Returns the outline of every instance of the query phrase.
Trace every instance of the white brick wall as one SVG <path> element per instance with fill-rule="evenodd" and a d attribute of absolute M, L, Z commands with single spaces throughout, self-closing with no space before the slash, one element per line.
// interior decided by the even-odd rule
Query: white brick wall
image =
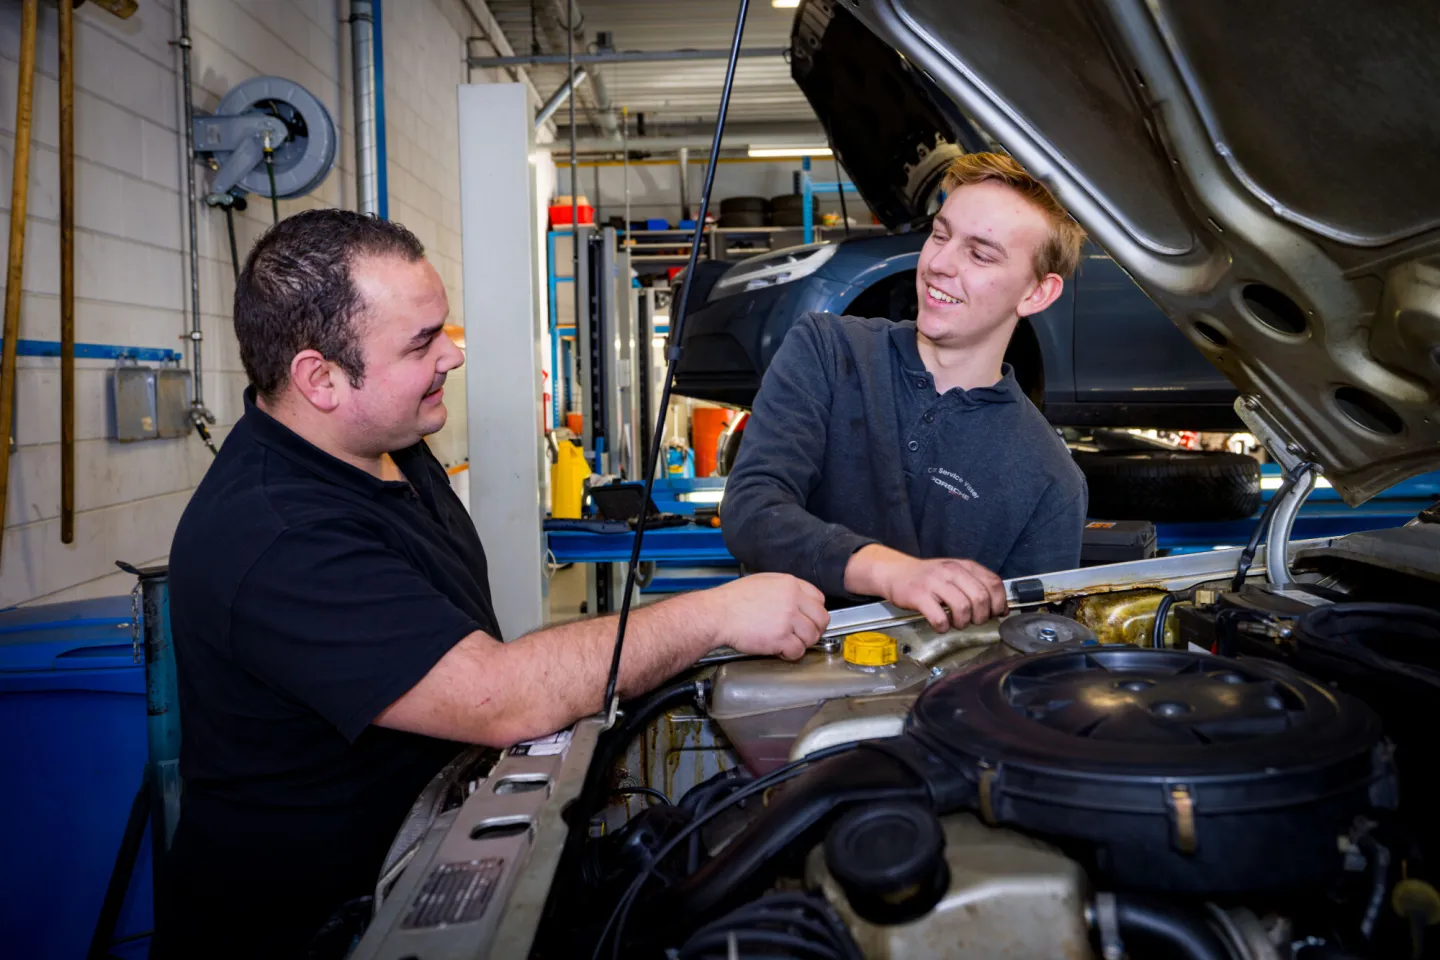
<path fill-rule="evenodd" d="M 174 0 L 145 0 L 131 21 L 119 21 L 90 4 L 76 12 L 76 327 L 79 342 L 181 348 L 190 285 L 185 248 L 179 90 Z M 126 592 L 132 580 L 112 566 L 117 558 L 143 564 L 165 558 L 177 520 L 211 458 L 197 438 L 122 444 L 108 440 L 108 362 L 77 360 L 77 542 L 64 546 L 59 539 L 59 361 L 21 357 L 17 377 L 17 417 L 0 575 L 0 607 Z M 461 323 L 455 85 L 465 82 L 464 37 L 473 32 L 460 0 L 392 0 L 384 5 L 390 216 L 416 232 L 447 285 L 455 323 Z M 347 0 L 190 0 L 193 96 L 197 108 L 210 111 L 234 84 L 261 73 L 297 80 L 326 106 L 339 128 L 341 150 L 336 169 L 312 195 L 279 204 L 282 216 L 307 208 L 355 205 Z M 58 172 L 57 11 L 42 2 L 21 325 L 22 339 L 58 340 Z M 230 323 L 233 278 L 223 214 L 200 205 L 199 248 L 206 402 L 219 421 L 214 433 L 221 440 L 241 413 L 245 378 Z M 0 4 L 0 223 L 7 223 L 13 161 L 20 9 L 12 2 Z M 450 380 L 450 424 L 431 443 L 446 465 L 467 460 L 463 376 Z M 249 209 L 235 219 L 241 257 L 270 222 L 269 200 L 252 196 Z M 209 173 L 197 165 L 198 189 L 203 196 Z M 0 228 L 0 258 L 6 253 L 6 232 Z"/>

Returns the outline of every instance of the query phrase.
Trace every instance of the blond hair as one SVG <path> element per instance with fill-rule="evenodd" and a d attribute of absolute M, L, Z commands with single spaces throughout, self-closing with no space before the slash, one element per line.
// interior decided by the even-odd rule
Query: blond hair
<path fill-rule="evenodd" d="M 1034 265 L 1037 281 L 1052 273 L 1067 279 L 1078 265 L 1086 232 L 1070 215 L 1045 185 L 1026 171 L 1018 162 L 1008 155 L 994 152 L 964 154 L 953 161 L 946 171 L 941 187 L 947 195 L 960 187 L 990 181 L 1002 183 L 1015 190 L 1043 213 L 1049 223 L 1050 232 L 1046 242 L 1035 252 Z"/>

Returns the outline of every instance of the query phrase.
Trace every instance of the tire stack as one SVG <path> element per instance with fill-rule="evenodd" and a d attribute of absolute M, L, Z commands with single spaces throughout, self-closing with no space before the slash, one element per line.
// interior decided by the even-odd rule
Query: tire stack
<path fill-rule="evenodd" d="M 734 197 L 721 200 L 718 226 L 728 228 L 753 228 L 766 226 L 797 227 L 803 226 L 804 215 L 803 196 L 798 194 L 787 194 L 767 200 L 762 197 Z M 812 196 L 812 222 L 818 223 L 820 219 L 818 199 Z"/>
<path fill-rule="evenodd" d="M 770 203 L 771 209 L 771 221 L 774 226 L 787 227 L 802 227 L 804 222 L 804 211 L 803 194 L 788 194 L 773 198 Z M 812 193 L 812 223 L 819 223 L 820 216 L 818 199 Z"/>
<path fill-rule="evenodd" d="M 769 225 L 770 207 L 768 201 L 761 197 L 733 197 L 721 200 L 718 226 L 730 228 L 751 228 Z"/>

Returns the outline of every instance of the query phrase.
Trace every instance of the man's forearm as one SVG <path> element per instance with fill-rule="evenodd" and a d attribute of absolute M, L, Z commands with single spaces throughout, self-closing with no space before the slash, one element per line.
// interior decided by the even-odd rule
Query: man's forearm
<path fill-rule="evenodd" d="M 479 633 L 466 638 L 442 658 L 426 677 L 375 721 L 381 725 L 459 741 L 504 746 L 555 731 L 601 709 L 618 622 L 617 616 L 573 622 L 529 634 L 505 645 Z M 631 611 L 617 688 L 623 697 L 649 690 L 690 664 L 715 646 L 717 612 L 706 594 L 689 594 Z"/>

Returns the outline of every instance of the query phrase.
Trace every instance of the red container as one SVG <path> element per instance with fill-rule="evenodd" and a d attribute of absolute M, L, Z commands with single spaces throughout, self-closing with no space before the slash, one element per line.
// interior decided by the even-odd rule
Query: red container
<path fill-rule="evenodd" d="M 576 212 L 580 225 L 594 224 L 595 211 L 593 206 L 581 204 L 574 208 L 570 205 L 553 205 L 548 208 L 551 227 L 572 224 L 572 209 Z"/>

